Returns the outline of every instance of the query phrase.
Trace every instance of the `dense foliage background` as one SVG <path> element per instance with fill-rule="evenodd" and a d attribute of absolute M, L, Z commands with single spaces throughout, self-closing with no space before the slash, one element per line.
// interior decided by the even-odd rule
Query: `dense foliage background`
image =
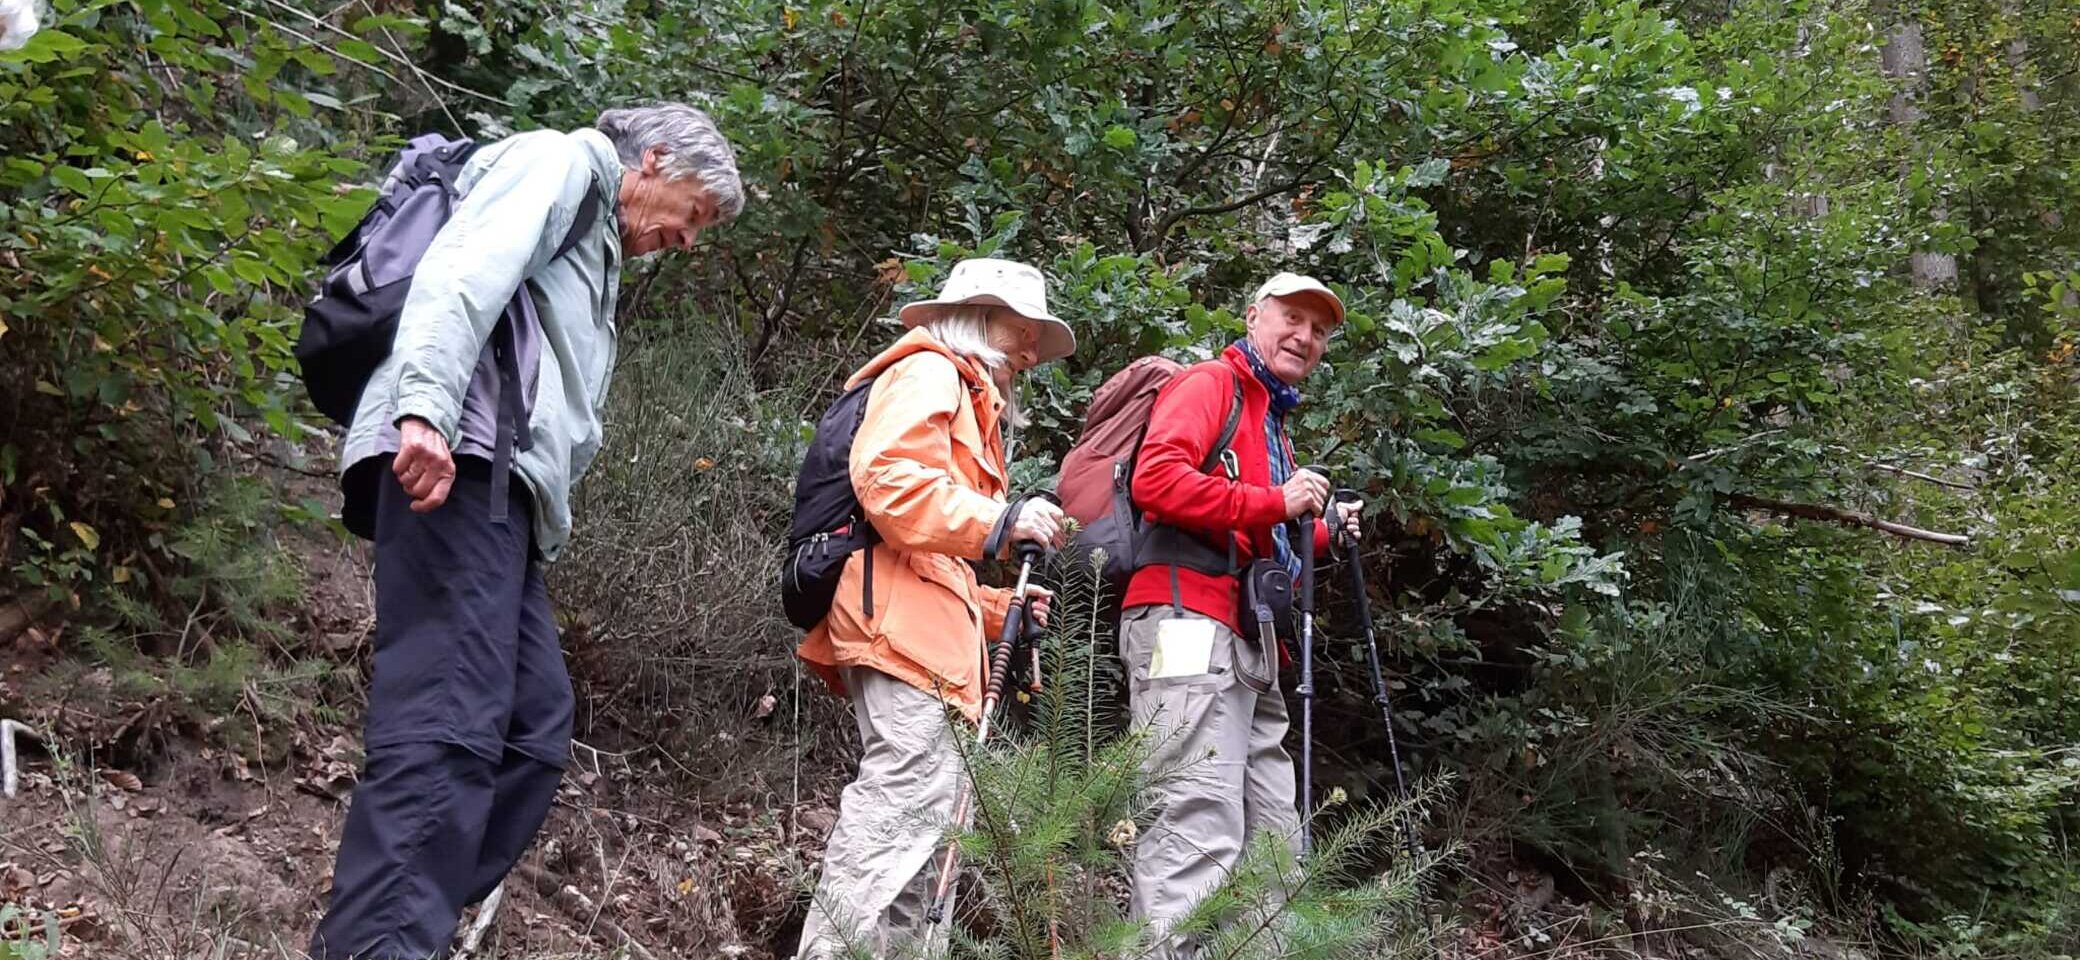
<path fill-rule="evenodd" d="M 2080 786 L 2080 403 L 2080 17 L 2062 0 L 1809 0 L 1805 2 L 988 0 L 776 3 L 57 0 L 45 32 L 0 60 L 0 583 L 0 639 L 52 621 L 77 623 L 85 655 L 204 705 L 260 670 L 315 702 L 352 695 L 335 650 L 272 625 L 297 588 L 264 545 L 278 523 L 324 524 L 326 504 L 253 489 L 253 464 L 325 473 L 288 353 L 316 257 L 356 215 L 396 138 L 429 128 L 480 135 L 586 124 L 599 108 L 648 97 L 703 103 L 737 144 L 753 203 L 692 257 L 632 266 L 609 452 L 583 492 L 576 554 L 556 574 L 592 735 L 646 745 L 710 791 L 784 790 L 789 768 L 842 769 L 844 725 L 795 677 L 769 588 L 802 435 L 833 386 L 895 331 L 885 319 L 958 257 L 988 251 L 1042 264 L 1085 349 L 1031 378 L 1017 476 L 1044 485 L 1096 383 L 1136 354 L 1206 355 L 1239 332 L 1240 297 L 1274 269 L 1303 269 L 1334 282 L 1352 306 L 1295 431 L 1304 451 L 1379 506 L 1367 555 L 1407 753 L 1452 786 L 1428 833 L 1465 844 L 1458 894 L 1530 863 L 1593 908 L 1590 931 L 1662 928 L 1691 915 L 1762 921 L 1780 946 L 1816 925 L 1914 952 L 2071 954 L 2080 944 L 2080 867 L 2068 845 Z M 1324 783 L 1364 798 L 1390 781 L 1359 649 L 1338 640 L 1325 649 Z M 1734 926 L 1703 924 L 1691 943 L 1732 943 Z"/>

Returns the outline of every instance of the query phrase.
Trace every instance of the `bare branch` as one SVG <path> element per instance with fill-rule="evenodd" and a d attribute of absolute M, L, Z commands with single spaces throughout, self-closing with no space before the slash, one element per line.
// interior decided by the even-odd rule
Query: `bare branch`
<path fill-rule="evenodd" d="M 1151 245 L 1159 245 L 1178 222 L 1191 217 L 1218 215 L 1249 207 L 1272 197 L 1292 192 L 1309 182 L 1304 177 L 1286 180 L 1238 199 L 1217 204 L 1179 209 L 1166 215 L 1146 237 Z"/>
<path fill-rule="evenodd" d="M 1970 546 L 1970 538 L 1964 535 L 1932 531 L 1874 517 L 1868 514 L 1830 505 L 1797 503 L 1733 493 L 1727 498 L 1730 503 L 1739 507 L 1766 511 L 1797 518 L 1876 530 L 1902 538 L 1959 547 Z"/>
<path fill-rule="evenodd" d="M 1977 490 L 1974 484 L 1951 480 L 1875 461 L 1867 461 L 1869 466 L 1882 471 L 1954 489 L 1965 490 Z"/>
<path fill-rule="evenodd" d="M 602 914 L 599 906 L 576 887 L 531 864 L 521 863 L 514 870 L 543 896 L 574 921 L 601 929 L 638 960 L 656 960 L 655 955 L 612 920 Z"/>

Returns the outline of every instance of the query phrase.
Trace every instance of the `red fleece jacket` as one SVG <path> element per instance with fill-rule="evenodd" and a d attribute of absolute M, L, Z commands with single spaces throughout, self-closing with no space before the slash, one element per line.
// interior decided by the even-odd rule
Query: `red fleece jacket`
<path fill-rule="evenodd" d="M 1286 519 L 1283 491 L 1272 483 L 1264 425 L 1270 393 L 1257 380 L 1239 347 L 1230 345 L 1219 359 L 1196 364 L 1177 376 L 1158 395 L 1135 466 L 1131 494 L 1146 519 L 1186 529 L 1225 553 L 1227 531 L 1237 533 L 1238 563 L 1245 567 L 1257 556 L 1271 556 L 1272 527 Z M 1235 577 L 1212 576 L 1181 567 L 1177 569 L 1182 606 L 1239 631 L 1239 582 Z M 1236 379 L 1242 382 L 1243 411 L 1230 446 L 1238 459 L 1239 479 L 1231 482 L 1217 464 L 1211 473 L 1201 471 L 1227 418 Z M 1123 599 L 1124 608 L 1172 603 L 1169 565 L 1152 565 L 1135 572 Z M 1317 554 L 1327 549 L 1327 527 L 1317 520 Z"/>

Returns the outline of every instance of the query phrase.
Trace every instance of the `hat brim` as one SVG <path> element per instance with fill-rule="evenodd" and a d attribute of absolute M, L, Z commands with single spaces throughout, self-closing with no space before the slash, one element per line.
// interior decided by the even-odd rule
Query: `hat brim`
<path fill-rule="evenodd" d="M 1315 299 L 1328 307 L 1333 314 L 1336 323 L 1340 325 L 1345 321 L 1346 313 L 1343 303 L 1333 292 L 1312 288 L 1302 288 L 1288 293 L 1272 294 L 1270 297 L 1280 299 L 1310 297 Z"/>
<path fill-rule="evenodd" d="M 993 294 L 978 294 L 956 300 L 929 299 L 913 302 L 898 309 L 898 319 L 907 327 L 915 327 L 928 323 L 945 312 L 945 308 L 969 305 L 982 305 L 1006 308 L 1038 326 L 1038 364 L 1066 358 L 1076 351 L 1075 335 L 1066 322 L 1050 314 L 1032 312 Z"/>

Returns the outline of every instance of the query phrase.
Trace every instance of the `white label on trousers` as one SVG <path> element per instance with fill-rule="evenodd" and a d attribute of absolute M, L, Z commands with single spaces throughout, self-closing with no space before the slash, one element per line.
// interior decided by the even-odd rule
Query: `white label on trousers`
<path fill-rule="evenodd" d="M 1149 670 L 1149 679 L 1205 675 L 1210 669 L 1216 626 L 1213 621 L 1188 619 L 1165 619 L 1160 621 Z"/>

